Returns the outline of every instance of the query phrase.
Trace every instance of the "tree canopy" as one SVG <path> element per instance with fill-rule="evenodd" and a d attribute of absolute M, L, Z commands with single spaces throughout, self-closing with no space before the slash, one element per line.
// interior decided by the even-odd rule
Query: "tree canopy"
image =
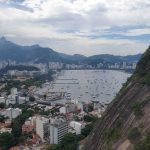
<path fill-rule="evenodd" d="M 0 133 L 0 149 L 4 150 L 8 150 L 8 149 L 16 144 L 14 136 L 10 133 L 6 132 L 2 133 Z"/>

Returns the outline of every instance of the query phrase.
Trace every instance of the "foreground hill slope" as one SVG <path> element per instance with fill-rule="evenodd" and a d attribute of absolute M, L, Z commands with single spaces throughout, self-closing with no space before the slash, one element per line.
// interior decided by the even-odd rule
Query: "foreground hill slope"
<path fill-rule="evenodd" d="M 95 126 L 95 127 L 89 136 L 87 137 L 85 147 L 84 145 L 84 150 L 150 150 L 150 133 L 149 135 L 150 129 L 150 46 L 142 57 L 138 64 L 136 71 L 123 87 L 118 94 L 114 100 L 107 109 L 104 114 L 102 118 Z"/>

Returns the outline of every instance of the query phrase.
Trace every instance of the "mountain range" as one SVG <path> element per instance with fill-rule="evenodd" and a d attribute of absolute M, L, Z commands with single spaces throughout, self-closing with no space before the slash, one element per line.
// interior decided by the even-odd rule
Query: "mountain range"
<path fill-rule="evenodd" d="M 86 64 L 95 65 L 101 62 L 102 63 L 117 63 L 125 61 L 130 62 L 139 61 L 141 54 L 124 56 L 117 56 L 106 54 L 96 55 L 88 57 L 84 56 L 79 54 L 69 55 L 63 53 L 59 53 L 50 48 L 44 47 L 42 47 L 38 45 L 27 46 L 23 46 L 19 45 L 7 40 L 5 37 L 1 37 L 0 40 L 0 60 L 14 60 L 17 62 L 31 62 L 38 63 L 57 62 L 61 62 L 71 64 Z"/>

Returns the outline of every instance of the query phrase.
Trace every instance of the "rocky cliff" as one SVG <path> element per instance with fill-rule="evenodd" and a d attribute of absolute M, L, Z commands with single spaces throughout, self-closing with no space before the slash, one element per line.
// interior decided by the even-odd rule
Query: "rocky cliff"
<path fill-rule="evenodd" d="M 95 127 L 89 136 L 87 137 L 85 147 L 84 145 L 84 150 L 150 150 L 150 133 L 149 135 L 150 129 L 150 46 L 147 51 L 143 55 L 141 59 L 138 64 L 136 71 L 123 87 L 104 113 L 101 120 L 95 125 Z"/>

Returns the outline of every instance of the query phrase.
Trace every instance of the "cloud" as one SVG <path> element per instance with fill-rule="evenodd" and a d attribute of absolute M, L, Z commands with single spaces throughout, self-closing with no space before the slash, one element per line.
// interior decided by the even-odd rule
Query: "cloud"
<path fill-rule="evenodd" d="M 0 5 L 7 7 L 12 7 L 16 9 L 19 9 L 25 11 L 33 12 L 33 9 L 25 6 L 26 5 L 21 4 L 26 0 L 5 0 L 7 1 L 1 0 L 0 3 Z"/>
<path fill-rule="evenodd" d="M 124 33 L 120 33 L 121 35 L 128 36 L 137 36 L 146 35 L 150 35 L 150 28 L 145 28 L 143 29 L 136 29 L 130 30 Z"/>
<path fill-rule="evenodd" d="M 150 33 L 150 0 L 133 0 L 135 1 L 127 0 L 60 0 L 0 0 L 0 34 L 5 36 L 16 42 L 23 44 L 29 44 L 38 43 L 44 46 L 48 46 L 60 51 L 68 53 L 80 53 L 88 55 L 101 53 L 126 54 L 131 54 L 141 52 L 148 46 L 150 41 L 148 39 L 144 41 Z M 136 38 L 129 38 L 134 37 Z"/>

